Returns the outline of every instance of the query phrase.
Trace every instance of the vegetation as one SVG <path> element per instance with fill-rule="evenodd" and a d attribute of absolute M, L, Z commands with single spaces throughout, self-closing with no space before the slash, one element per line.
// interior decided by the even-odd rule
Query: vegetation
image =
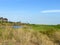
<path fill-rule="evenodd" d="M 60 45 L 60 25 L 43 25 L 31 24 L 21 23 L 17 22 L 19 23 L 15 22 L 3 22 L 5 23 L 0 23 L 0 45 Z M 22 26 L 24 27 L 21 28 L 16 28 L 18 29 L 10 27 L 13 26 L 17 26 L 15 25 L 19 26 L 17 25 Z"/>

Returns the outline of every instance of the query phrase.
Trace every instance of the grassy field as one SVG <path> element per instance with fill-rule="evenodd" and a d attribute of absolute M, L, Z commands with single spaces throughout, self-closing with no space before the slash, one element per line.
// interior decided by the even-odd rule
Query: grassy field
<path fill-rule="evenodd" d="M 10 27 L 14 25 L 13 24 L 7 23 L 2 23 L 4 24 L 0 24 L 0 45 L 60 45 L 60 25 L 40 25 L 34 24 L 30 24 L 20 25 L 24 27 L 20 28 L 16 28 L 18 29 Z M 3 26 L 4 26 L 4 27 L 3 28 Z"/>

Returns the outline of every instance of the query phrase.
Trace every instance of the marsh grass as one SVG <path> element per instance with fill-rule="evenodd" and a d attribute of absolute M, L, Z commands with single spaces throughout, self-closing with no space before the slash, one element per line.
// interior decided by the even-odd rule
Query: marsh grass
<path fill-rule="evenodd" d="M 16 28 L 18 29 L 13 28 L 10 26 L 9 25 L 11 24 L 4 24 L 6 25 L 1 25 L 0 28 L 0 45 L 57 45 L 56 41 L 57 42 L 58 42 L 59 45 L 59 42 L 58 41 L 60 41 L 60 37 L 59 39 L 60 35 L 59 36 L 60 33 L 60 27 L 59 29 L 60 26 L 55 26 L 57 25 L 53 26 L 55 25 L 51 26 L 53 25 L 23 25 L 23 28 Z M 3 29 L 2 26 L 5 26 Z M 58 33 L 58 32 L 59 32 L 59 33 Z"/>

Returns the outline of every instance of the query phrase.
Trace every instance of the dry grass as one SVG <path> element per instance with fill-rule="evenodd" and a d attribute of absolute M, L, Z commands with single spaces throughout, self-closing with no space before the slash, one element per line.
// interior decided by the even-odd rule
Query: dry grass
<path fill-rule="evenodd" d="M 54 32 L 50 35 L 50 32 L 49 35 L 41 33 L 40 31 L 35 31 L 34 29 L 31 29 L 31 28 L 26 28 L 26 27 L 24 28 L 15 29 L 7 26 L 5 28 L 0 28 L 0 45 L 60 45 L 60 31 L 56 31 Z M 49 35 L 50 35 L 50 36 Z"/>

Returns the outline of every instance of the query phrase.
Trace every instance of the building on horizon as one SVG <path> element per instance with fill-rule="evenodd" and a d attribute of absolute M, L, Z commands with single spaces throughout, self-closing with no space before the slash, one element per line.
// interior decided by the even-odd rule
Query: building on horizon
<path fill-rule="evenodd" d="M 0 17 L 0 22 L 8 22 L 8 19 L 6 18 Z"/>

